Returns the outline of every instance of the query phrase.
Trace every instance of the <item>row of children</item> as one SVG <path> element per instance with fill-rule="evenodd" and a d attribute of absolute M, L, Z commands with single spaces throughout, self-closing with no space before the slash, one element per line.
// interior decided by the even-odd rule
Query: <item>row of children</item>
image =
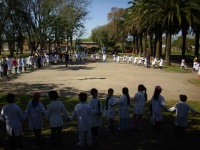
<path fill-rule="evenodd" d="M 125 64 L 127 63 L 142 66 L 140 65 L 144 65 L 146 68 L 147 64 L 147 58 L 142 56 L 137 56 L 136 54 L 134 58 L 131 54 L 128 57 L 125 53 L 122 57 L 118 55 L 117 57 L 114 53 L 113 58 L 113 60 L 116 64 L 116 62 L 120 63 L 121 62 L 125 63 Z M 159 63 L 158 65 L 160 69 L 162 69 L 163 63 L 164 62 L 162 58 L 161 57 L 159 61 L 157 58 L 151 57 L 151 63 L 153 68 L 156 68 L 156 64 Z M 122 61 L 121 60 L 122 58 Z"/>
<path fill-rule="evenodd" d="M 33 94 L 33 99 L 29 101 L 24 115 L 22 111 L 19 106 L 15 104 L 15 94 L 7 94 L 7 100 L 8 104 L 3 107 L 1 112 L 0 119 L 6 122 L 6 126 L 7 132 L 9 136 L 10 145 L 14 147 L 17 139 L 17 144 L 20 144 L 20 139 L 22 131 L 22 122 L 26 120 L 29 116 L 29 126 L 33 131 L 38 145 L 42 145 L 41 144 L 42 112 L 49 122 L 51 129 L 51 134 L 52 146 L 61 146 L 62 138 L 62 127 L 64 124 L 64 120 L 61 114 L 64 114 L 64 118 L 69 121 L 71 121 L 77 118 L 78 125 L 79 139 L 77 146 L 84 147 L 85 143 L 84 142 L 86 136 L 88 146 L 92 146 L 92 140 L 98 137 L 98 130 L 100 126 L 102 126 L 102 114 L 109 120 L 109 124 L 106 131 L 114 131 L 114 126 L 115 110 L 114 106 L 119 105 L 119 115 L 120 121 L 118 130 L 125 131 L 131 129 L 136 129 L 140 130 L 143 129 L 143 124 L 142 122 L 145 111 L 145 107 L 147 99 L 146 88 L 144 85 L 138 85 L 138 91 L 131 100 L 128 88 L 124 87 L 122 90 L 122 95 L 118 99 L 113 95 L 114 91 L 112 88 L 108 89 L 108 94 L 105 99 L 106 103 L 104 109 L 102 109 L 102 104 L 98 97 L 98 90 L 94 88 L 90 90 L 92 97 L 87 104 L 87 93 L 79 93 L 79 99 L 80 103 L 75 106 L 70 118 L 65 107 L 63 103 L 58 100 L 58 93 L 55 91 L 51 91 L 48 93 L 49 97 L 52 101 L 47 107 L 47 112 L 39 100 L 41 95 L 37 92 Z M 185 103 L 188 98 L 184 95 L 180 95 L 180 102 L 174 105 L 174 107 L 168 108 L 165 106 L 165 102 L 164 98 L 161 94 L 162 88 L 156 85 L 155 90 L 150 102 L 150 106 L 151 118 L 153 123 L 155 127 L 155 131 L 159 131 L 161 127 L 161 122 L 163 118 L 162 112 L 164 108 L 169 111 L 176 111 L 175 124 L 175 134 L 178 136 L 185 136 L 185 130 L 188 124 L 188 112 L 190 111 L 193 113 L 199 113 Z M 133 114 L 133 118 L 130 117 L 130 112 L 129 107 L 132 99 L 134 103 Z"/>

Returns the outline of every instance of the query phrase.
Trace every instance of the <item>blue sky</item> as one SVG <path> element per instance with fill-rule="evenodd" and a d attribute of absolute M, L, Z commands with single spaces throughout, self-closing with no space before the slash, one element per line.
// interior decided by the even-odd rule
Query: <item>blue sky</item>
<path fill-rule="evenodd" d="M 89 16 L 90 19 L 86 20 L 86 22 L 84 23 L 86 30 L 83 36 L 83 38 L 86 38 L 90 36 L 91 32 L 91 30 L 98 26 L 104 25 L 108 23 L 107 19 L 107 15 L 111 10 L 112 7 L 122 8 L 126 8 L 132 6 L 129 4 L 128 6 L 128 2 L 133 0 L 93 0 L 93 1 L 89 7 L 88 10 L 90 11 Z"/>

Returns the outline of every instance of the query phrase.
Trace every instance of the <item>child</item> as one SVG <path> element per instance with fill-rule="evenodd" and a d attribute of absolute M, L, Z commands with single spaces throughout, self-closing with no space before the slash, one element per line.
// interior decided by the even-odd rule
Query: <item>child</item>
<path fill-rule="evenodd" d="M 117 58 L 116 54 L 113 54 L 113 60 L 115 64 L 117 59 Z"/>
<path fill-rule="evenodd" d="M 181 69 L 184 69 L 182 70 L 186 69 L 185 59 L 182 59 L 181 62 Z"/>
<path fill-rule="evenodd" d="M 118 55 L 116 59 L 119 64 L 120 62 L 120 58 L 122 58 Z"/>
<path fill-rule="evenodd" d="M 22 111 L 19 106 L 15 104 L 15 95 L 10 93 L 8 93 L 6 97 L 8 104 L 4 106 L 1 112 L 1 114 L 2 120 L 6 122 L 6 125 L 7 133 L 9 137 L 9 146 L 11 146 L 11 149 L 20 148 L 21 146 L 21 141 L 22 127 L 22 123 L 25 119 L 25 118 Z"/>
<path fill-rule="evenodd" d="M 135 55 L 134 60 L 134 64 L 137 65 L 137 61 L 138 59 L 137 55 Z"/>
<path fill-rule="evenodd" d="M 160 95 L 162 91 L 162 88 L 160 86 L 156 86 L 155 88 L 153 97 L 151 98 L 150 105 L 150 109 L 151 115 L 152 113 L 151 119 L 154 125 L 156 133 L 157 132 L 159 132 L 161 128 L 161 122 L 163 118 L 163 115 L 162 114 L 163 108 L 166 109 L 168 108 L 165 106 L 165 100 L 163 96 L 161 95 Z"/>
<path fill-rule="evenodd" d="M 17 64 L 18 66 L 17 61 L 14 57 L 12 64 L 13 62 L 14 71 L 15 69 L 15 74 L 17 74 Z"/>
<path fill-rule="evenodd" d="M 128 58 L 129 64 L 132 64 L 133 56 L 131 55 L 130 54 Z"/>
<path fill-rule="evenodd" d="M 91 127 L 91 109 L 88 104 L 89 103 L 86 103 L 87 98 L 87 94 L 85 93 L 80 93 L 79 95 L 79 99 L 80 103 L 76 105 L 74 109 L 70 120 L 72 120 L 77 116 L 78 127 L 79 137 L 79 143 L 77 143 L 77 146 L 84 147 L 84 139 L 86 135 L 88 145 L 91 146 L 92 144 Z"/>
<path fill-rule="evenodd" d="M 106 62 L 106 53 L 104 53 L 102 58 L 104 63 Z"/>
<path fill-rule="evenodd" d="M 91 91 L 92 98 L 89 102 L 89 106 L 91 107 L 92 111 L 91 119 L 92 121 L 91 129 L 92 135 L 93 138 L 97 138 L 98 136 L 98 130 L 101 125 L 102 125 L 102 121 L 101 117 L 102 113 L 102 106 L 101 102 L 98 98 L 98 90 L 94 88 L 92 88 Z"/>
<path fill-rule="evenodd" d="M 159 68 L 162 69 L 163 67 L 163 59 L 161 57 L 159 63 Z"/>
<path fill-rule="evenodd" d="M 127 63 L 127 57 L 126 53 L 123 57 L 123 62 L 126 63 Z"/>
<path fill-rule="evenodd" d="M 131 128 L 133 129 L 137 127 L 138 131 L 139 130 L 143 129 L 142 122 L 142 117 L 145 111 L 145 103 L 147 100 L 146 87 L 144 85 L 140 84 L 138 87 L 138 92 L 134 95 L 133 99 L 134 103 L 134 109 L 133 111 L 134 113 L 132 121 Z"/>
<path fill-rule="evenodd" d="M 130 102 L 129 91 L 127 87 L 124 87 L 122 90 L 123 95 L 121 96 L 120 97 L 118 102 L 117 100 L 117 104 L 121 105 L 119 106 L 119 110 L 120 124 L 120 125 L 118 129 L 121 130 L 125 130 L 129 129 L 130 112 L 128 107 L 130 104 Z"/>
<path fill-rule="evenodd" d="M 114 91 L 111 87 L 109 90 L 108 88 L 108 94 L 105 100 L 106 100 L 106 105 L 104 111 L 105 118 L 106 116 L 109 120 L 109 126 L 107 127 L 107 131 L 113 131 L 114 129 L 114 124 L 115 110 L 113 106 L 114 104 L 115 106 L 116 100 L 116 99 L 113 95 Z"/>
<path fill-rule="evenodd" d="M 50 103 L 47 107 L 47 119 L 50 123 L 51 131 L 52 145 L 54 148 L 57 144 L 57 146 L 61 146 L 62 140 L 62 127 L 64 123 L 63 119 L 62 114 L 64 114 L 64 118 L 67 119 L 68 119 L 68 114 L 64 105 L 61 101 L 58 100 L 58 93 L 55 91 L 50 91 L 48 94 L 50 99 L 52 100 L 51 105 Z"/>
<path fill-rule="evenodd" d="M 46 115 L 46 111 L 42 103 L 39 101 L 40 97 L 40 93 L 37 92 L 33 94 L 33 98 L 32 100 L 28 102 L 27 107 L 25 113 L 25 118 L 29 117 L 29 125 L 30 129 L 32 129 L 34 133 L 37 145 L 39 146 L 43 144 L 41 141 L 41 136 L 42 120 L 42 113 L 45 117 Z"/>
<path fill-rule="evenodd" d="M 193 109 L 186 103 L 187 99 L 187 96 L 185 95 L 181 95 L 179 96 L 180 98 L 180 102 L 176 103 L 175 106 L 170 108 L 169 111 L 176 111 L 175 124 L 175 136 L 181 137 L 185 137 L 185 134 L 186 128 L 188 124 L 188 113 L 189 111 L 193 113 L 198 113 L 197 111 Z"/>

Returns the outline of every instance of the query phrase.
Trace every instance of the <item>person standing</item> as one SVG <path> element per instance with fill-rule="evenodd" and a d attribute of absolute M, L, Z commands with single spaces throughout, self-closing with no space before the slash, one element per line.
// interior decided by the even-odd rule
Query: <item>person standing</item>
<path fill-rule="evenodd" d="M 105 97 L 106 103 L 106 105 L 104 109 L 104 113 L 105 117 L 109 120 L 109 126 L 107 127 L 107 131 L 114 131 L 114 123 L 115 111 L 114 106 L 116 103 L 117 102 L 115 96 L 113 96 L 114 90 L 111 88 L 108 89 L 108 94 L 106 98 Z"/>
<path fill-rule="evenodd" d="M 130 113 L 129 108 L 128 108 L 130 104 L 130 100 L 129 91 L 127 87 L 124 87 L 122 90 L 122 94 L 124 95 L 120 96 L 120 97 L 116 104 L 119 104 L 119 110 L 120 124 L 118 129 L 121 130 L 128 130 L 130 127 Z"/>
<path fill-rule="evenodd" d="M 58 146 L 62 146 L 62 127 L 64 124 L 63 116 L 61 115 L 64 115 L 64 118 L 67 119 L 69 118 L 68 115 L 67 111 L 64 105 L 61 101 L 58 100 L 58 93 L 55 91 L 51 91 L 48 93 L 49 97 L 52 101 L 47 107 L 47 120 L 49 121 L 51 129 L 51 133 L 52 145 L 53 147 Z"/>
<path fill-rule="evenodd" d="M 20 73 L 22 73 L 22 60 L 20 56 L 17 61 L 18 67 L 19 74 Z"/>
<path fill-rule="evenodd" d="M 151 99 L 150 104 L 150 108 L 149 108 L 151 115 L 151 121 L 153 122 L 154 126 L 155 132 L 159 132 L 161 128 L 161 124 L 163 117 L 163 113 L 162 115 L 163 109 L 166 109 L 167 111 L 167 107 L 165 105 L 165 100 L 163 96 L 161 95 L 160 95 L 162 91 L 162 88 L 160 86 L 156 86 L 154 92 L 154 93 Z"/>
<path fill-rule="evenodd" d="M 69 57 L 69 55 L 67 51 L 64 53 L 65 63 L 67 68 L 68 67 Z"/>
<path fill-rule="evenodd" d="M 134 113 L 133 118 L 131 124 L 131 128 L 133 129 L 137 128 L 139 130 L 143 129 L 143 125 L 142 122 L 143 118 L 142 118 L 145 111 L 145 104 L 147 100 L 147 98 L 146 87 L 144 85 L 140 84 L 138 87 L 138 92 L 134 95 L 133 99 L 134 103 L 134 107 L 133 111 Z"/>
<path fill-rule="evenodd" d="M 76 116 L 77 118 L 78 125 L 79 139 L 79 143 L 78 141 L 77 146 L 84 147 L 84 141 L 85 135 L 87 139 L 87 143 L 90 147 L 92 145 L 92 141 L 91 128 L 91 109 L 86 101 L 87 101 L 87 94 L 82 92 L 79 95 L 79 99 L 80 103 L 76 105 L 74 109 L 70 120 L 72 121 Z"/>
<path fill-rule="evenodd" d="M 175 136 L 180 137 L 185 137 L 185 134 L 188 123 L 188 113 L 191 112 L 194 114 L 199 114 L 199 112 L 198 112 L 192 108 L 186 103 L 187 99 L 187 96 L 185 95 L 181 95 L 179 96 L 180 98 L 180 102 L 177 103 L 172 107 L 167 110 L 172 111 L 176 111 L 176 115 L 174 125 L 175 123 L 175 133 L 174 131 Z"/>
<path fill-rule="evenodd" d="M 102 104 L 100 100 L 98 98 L 98 90 L 94 88 L 92 88 L 90 92 L 92 96 L 91 100 L 89 102 L 89 106 L 91 107 L 92 111 L 91 119 L 92 121 L 91 129 L 92 135 L 93 138 L 97 138 L 98 136 L 98 130 L 101 125 L 102 127 L 102 121 L 101 117 L 102 113 Z"/>
<path fill-rule="evenodd" d="M 15 74 L 17 74 L 17 64 L 18 66 L 16 58 L 14 58 L 12 64 L 13 62 L 14 71 L 15 69 Z"/>
<path fill-rule="evenodd" d="M 7 133 L 9 137 L 9 146 L 12 148 L 10 149 L 21 148 L 21 142 L 22 126 L 22 122 L 25 121 L 25 117 L 20 107 L 16 104 L 15 103 L 15 95 L 11 93 L 8 93 L 6 97 L 8 104 L 6 104 L 3 108 L 1 112 L 1 116 L 3 121 L 6 122 L 6 127 Z"/>
<path fill-rule="evenodd" d="M 150 68 L 150 51 L 147 51 L 146 57 L 147 63 L 146 67 L 149 68 Z"/>
<path fill-rule="evenodd" d="M 9 75 L 12 74 L 12 69 L 13 65 L 12 63 L 12 59 L 9 54 L 7 58 L 6 57 L 7 65 L 7 70 Z"/>
<path fill-rule="evenodd" d="M 39 101 L 40 97 L 40 93 L 36 92 L 33 95 L 33 96 L 32 100 L 28 102 L 27 107 L 25 113 L 25 118 L 29 117 L 29 126 L 31 130 L 32 128 L 33 133 L 34 133 L 37 145 L 39 146 L 43 144 L 41 140 L 41 129 L 43 124 L 42 117 L 42 113 L 45 117 L 47 113 L 42 103 Z"/>

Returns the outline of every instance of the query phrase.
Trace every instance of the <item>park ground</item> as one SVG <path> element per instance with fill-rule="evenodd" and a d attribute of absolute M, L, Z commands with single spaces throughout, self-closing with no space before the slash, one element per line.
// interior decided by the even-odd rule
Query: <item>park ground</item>
<path fill-rule="evenodd" d="M 195 116 L 191 115 L 192 118 L 190 120 L 186 138 L 175 138 L 173 135 L 173 125 L 174 113 L 164 112 L 163 129 L 160 133 L 155 134 L 152 125 L 149 120 L 148 108 L 148 104 L 156 85 L 160 85 L 163 89 L 162 94 L 165 98 L 167 106 L 173 106 L 179 99 L 179 94 L 183 94 L 187 95 L 189 104 L 190 104 L 200 111 L 200 104 L 199 100 L 200 96 L 200 86 L 192 84 L 189 81 L 193 79 L 198 79 L 198 75 L 192 72 L 188 73 L 183 73 L 167 72 L 160 69 L 146 68 L 142 66 L 136 66 L 132 64 L 114 63 L 110 60 L 105 63 L 100 62 L 94 63 L 83 63 L 70 65 L 66 68 L 64 64 L 56 65 L 42 69 L 35 69 L 32 72 L 28 71 L 25 73 L 14 75 L 6 79 L 0 81 L 0 90 L 1 94 L 0 101 L 0 108 L 2 108 L 5 100 L 5 94 L 9 92 L 17 94 L 18 99 L 18 103 L 24 111 L 28 100 L 30 100 L 32 93 L 37 91 L 41 92 L 43 98 L 42 100 L 45 106 L 50 103 L 47 97 L 48 91 L 53 90 L 58 91 L 61 99 L 64 103 L 70 114 L 74 106 L 78 103 L 77 99 L 79 92 L 87 92 L 90 99 L 90 88 L 97 88 L 99 92 L 99 97 L 104 103 L 104 99 L 107 93 L 108 88 L 114 88 L 114 95 L 118 96 L 121 95 L 122 87 L 128 87 L 131 98 L 137 91 L 137 86 L 140 84 L 144 84 L 147 88 L 148 99 L 146 112 L 144 116 L 144 129 L 141 131 L 132 131 L 124 132 L 116 131 L 112 133 L 105 131 L 106 119 L 103 119 L 104 125 L 100 130 L 100 137 L 94 141 L 93 149 L 138 149 L 145 150 L 176 149 L 197 149 L 200 147 L 199 138 L 200 121 L 199 116 Z M 76 149 L 75 145 L 78 140 L 78 135 L 76 131 L 76 122 L 68 123 L 63 127 L 63 147 L 59 149 Z M 24 149 L 39 149 L 34 146 L 32 133 L 28 128 L 27 123 L 24 123 L 24 134 L 22 140 L 24 140 Z M 45 122 L 43 133 L 46 144 L 41 149 L 51 149 L 50 145 L 49 130 L 48 124 Z M 0 149 L 6 149 L 6 136 L 1 122 L 1 133 Z M 116 129 L 120 119 L 116 116 L 115 123 Z M 133 106 L 129 108 L 132 110 Z"/>

